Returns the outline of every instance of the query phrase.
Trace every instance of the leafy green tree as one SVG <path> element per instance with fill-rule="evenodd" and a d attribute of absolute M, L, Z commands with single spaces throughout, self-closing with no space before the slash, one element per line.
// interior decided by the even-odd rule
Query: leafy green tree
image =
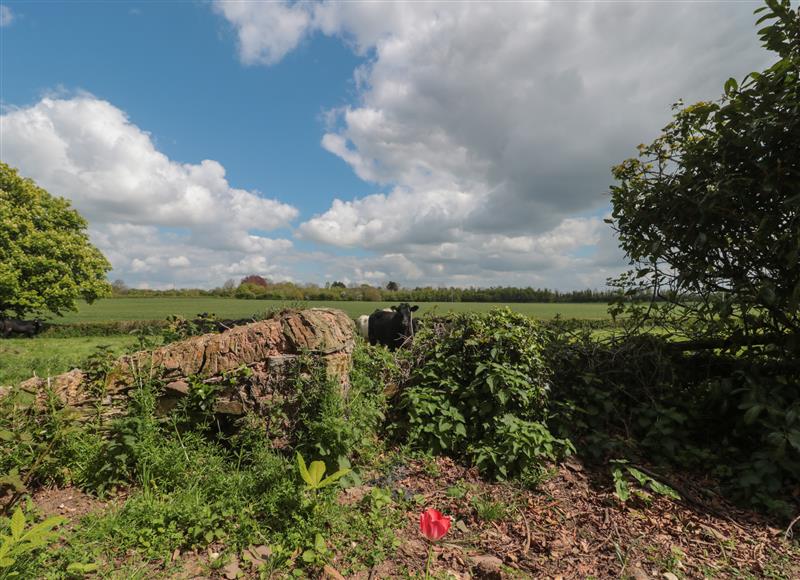
<path fill-rule="evenodd" d="M 53 196 L 30 180 L 20 176 L 16 170 L 0 161 L 0 316 L 11 314 L 22 317 L 27 313 L 48 311 L 58 314 L 63 310 L 75 310 L 75 301 L 80 298 L 90 302 L 111 292 L 105 274 L 112 268 L 100 251 L 91 244 L 85 231 L 87 223 L 66 199 Z"/>
<path fill-rule="evenodd" d="M 622 246 L 636 268 L 618 281 L 631 295 L 649 293 L 656 299 L 646 310 L 648 320 L 668 319 L 694 339 L 706 339 L 709 346 L 732 347 L 767 345 L 784 355 L 799 348 L 800 322 L 800 11 L 793 11 L 788 0 L 769 0 L 758 11 L 762 44 L 779 56 L 777 62 L 762 73 L 750 73 L 741 83 L 729 78 L 720 101 L 675 106 L 674 119 L 650 145 L 640 145 L 638 158 L 628 159 L 613 170 L 618 184 L 612 187 L 613 222 Z"/>
<path fill-rule="evenodd" d="M 386 285 L 386 289 L 389 291 L 398 291 L 400 288 L 398 283 L 394 281 L 389 281 Z"/>

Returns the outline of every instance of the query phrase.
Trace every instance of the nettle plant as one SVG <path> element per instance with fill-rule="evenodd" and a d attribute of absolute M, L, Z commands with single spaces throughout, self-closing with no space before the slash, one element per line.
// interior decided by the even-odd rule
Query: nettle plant
<path fill-rule="evenodd" d="M 542 463 L 573 451 L 571 442 L 553 437 L 546 425 L 550 372 L 542 354 L 545 335 L 536 321 L 506 309 L 497 309 L 486 314 L 464 313 L 433 321 L 417 335 L 411 357 L 416 360 L 401 396 L 411 443 L 418 447 L 468 460 L 479 466 L 483 471 L 500 479 L 535 476 Z"/>

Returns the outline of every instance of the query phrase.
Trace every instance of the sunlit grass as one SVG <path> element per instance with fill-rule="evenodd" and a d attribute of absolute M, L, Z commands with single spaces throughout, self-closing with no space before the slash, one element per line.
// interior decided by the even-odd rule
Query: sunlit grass
<path fill-rule="evenodd" d="M 136 342 L 136 338 L 128 335 L 116 336 L 91 336 L 68 338 L 53 338 L 37 337 L 32 339 L 19 338 L 0 340 L 0 385 L 13 384 L 34 376 L 46 377 L 58 374 L 79 366 L 99 345 L 109 345 L 115 353 L 121 353 Z"/>

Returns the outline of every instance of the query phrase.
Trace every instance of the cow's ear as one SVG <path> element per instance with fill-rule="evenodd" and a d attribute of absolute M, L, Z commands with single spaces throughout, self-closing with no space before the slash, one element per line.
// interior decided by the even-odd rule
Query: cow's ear
<path fill-rule="evenodd" d="M 397 311 L 397 306 L 391 306 L 390 308 L 392 309 L 390 310 Z"/>
<path fill-rule="evenodd" d="M 419 307 L 417 306 L 419 305 L 416 305 L 410 308 L 410 309 L 412 312 L 417 311 Z"/>

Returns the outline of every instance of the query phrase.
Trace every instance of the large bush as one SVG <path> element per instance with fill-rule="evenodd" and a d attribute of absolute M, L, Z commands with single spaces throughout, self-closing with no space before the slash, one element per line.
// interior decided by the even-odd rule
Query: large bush
<path fill-rule="evenodd" d="M 542 355 L 544 335 L 538 323 L 529 318 L 506 309 L 492 311 L 487 314 L 463 313 L 432 321 L 417 335 L 410 356 L 411 371 L 400 397 L 410 443 L 417 447 L 471 461 L 487 473 L 501 479 L 518 476 L 535 477 L 543 461 L 552 460 L 572 449 L 568 441 L 553 438 L 546 426 L 548 411 L 549 371 Z"/>
<path fill-rule="evenodd" d="M 613 171 L 618 183 L 611 188 L 614 227 L 619 235 L 621 247 L 637 269 L 618 282 L 632 293 L 645 293 L 661 300 L 643 311 L 649 320 L 666 321 L 675 332 L 703 339 L 717 338 L 717 347 L 735 350 L 746 346 L 751 354 L 795 359 L 800 355 L 800 117 L 800 11 L 794 11 L 789 0 L 767 0 L 758 23 L 768 23 L 758 32 L 765 47 L 777 54 L 778 61 L 766 70 L 749 74 L 739 83 L 729 78 L 719 101 L 678 106 L 673 119 L 652 144 L 639 146 L 639 155 L 620 164 Z"/>
<path fill-rule="evenodd" d="M 792 514 L 792 495 L 800 478 L 800 380 L 783 372 L 780 367 L 720 353 L 683 353 L 678 345 L 655 335 L 620 336 L 603 340 L 587 332 L 574 335 L 555 329 L 547 346 L 547 359 L 553 370 L 551 400 L 554 413 L 550 423 L 555 432 L 574 441 L 580 454 L 588 459 L 603 460 L 622 457 L 710 476 L 721 484 L 721 490 L 736 500 L 783 515 Z"/>
<path fill-rule="evenodd" d="M 615 281 L 630 296 L 652 296 L 650 304 L 620 304 L 614 312 L 627 311 L 632 334 L 658 331 L 670 339 L 688 339 L 676 345 L 636 335 L 620 344 L 597 347 L 586 343 L 564 360 L 565 389 L 584 381 L 587 388 L 566 397 L 578 402 L 579 424 L 603 419 L 585 412 L 599 404 L 626 419 L 625 432 L 651 449 L 668 452 L 700 448 L 717 463 L 720 473 L 746 499 L 776 509 L 776 497 L 790 489 L 800 477 L 800 221 L 800 14 L 787 0 L 768 0 L 758 11 L 761 43 L 778 57 L 765 71 L 748 74 L 741 82 L 729 78 L 718 101 L 676 106 L 675 116 L 653 143 L 639 146 L 639 157 L 626 160 L 613 170 L 618 183 L 611 188 L 614 224 L 622 247 L 635 269 Z M 651 367 L 658 382 L 646 382 Z"/>

